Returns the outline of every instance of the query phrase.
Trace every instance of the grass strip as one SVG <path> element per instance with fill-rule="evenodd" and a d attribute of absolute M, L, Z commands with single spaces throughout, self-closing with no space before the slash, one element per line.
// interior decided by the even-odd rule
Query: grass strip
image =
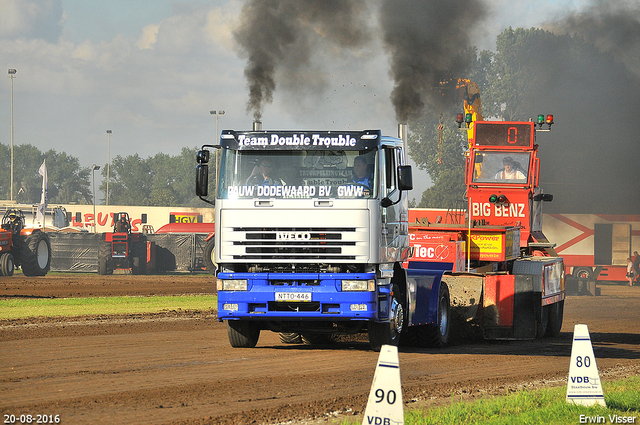
<path fill-rule="evenodd" d="M 151 313 L 176 310 L 207 310 L 216 308 L 217 300 L 217 295 L 180 295 L 176 296 L 140 296 L 106 297 L 38 299 L 27 299 L 21 298 L 0 300 L 0 319 L 22 319 L 32 317 L 61 317 L 92 315 Z"/>
<path fill-rule="evenodd" d="M 640 376 L 633 376 L 619 381 L 603 382 L 603 390 L 607 407 L 595 406 L 579 406 L 565 402 L 566 386 L 532 391 L 520 391 L 501 397 L 486 397 L 476 401 L 462 402 L 452 396 L 450 405 L 427 409 L 413 409 L 405 411 L 405 425 L 448 425 L 452 424 L 479 425 L 494 425 L 529 424 L 533 425 L 548 424 L 560 425 L 565 424 L 593 423 L 610 424 L 621 423 L 640 424 Z M 344 425 L 360 423 L 350 419 L 340 422 Z"/>

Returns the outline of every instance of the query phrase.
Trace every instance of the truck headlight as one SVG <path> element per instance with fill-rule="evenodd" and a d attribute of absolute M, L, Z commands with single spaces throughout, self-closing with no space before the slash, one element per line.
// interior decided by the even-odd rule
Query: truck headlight
<path fill-rule="evenodd" d="M 342 280 L 342 291 L 375 291 L 375 279 L 370 279 L 368 280 Z"/>
<path fill-rule="evenodd" d="M 217 290 L 228 291 L 247 291 L 248 287 L 247 280 L 245 279 L 217 279 Z"/>

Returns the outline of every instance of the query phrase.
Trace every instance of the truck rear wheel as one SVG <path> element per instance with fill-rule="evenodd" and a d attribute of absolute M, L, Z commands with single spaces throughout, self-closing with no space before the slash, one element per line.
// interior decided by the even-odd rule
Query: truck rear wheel
<path fill-rule="evenodd" d="M 280 332 L 279 337 L 282 343 L 289 344 L 301 344 L 303 343 L 302 336 L 298 333 L 291 333 Z"/>
<path fill-rule="evenodd" d="M 564 300 L 561 301 L 548 306 L 548 323 L 546 331 L 546 336 L 551 337 L 555 337 L 559 336 L 562 326 L 563 320 Z"/>
<path fill-rule="evenodd" d="M 388 323 L 370 322 L 368 328 L 369 341 L 371 349 L 375 351 L 380 351 L 382 345 L 390 345 L 397 346 L 404 326 L 404 306 L 400 297 L 399 287 L 393 284 L 390 308 L 390 319 Z"/>
<path fill-rule="evenodd" d="M 45 276 L 48 272 L 50 268 L 51 256 L 51 249 L 49 239 L 47 235 L 39 231 L 22 238 L 20 249 L 20 265 L 25 276 Z"/>
<path fill-rule="evenodd" d="M 12 253 L 4 253 L 0 258 L 0 275 L 5 276 L 13 276 L 15 268 L 15 263 Z"/>
<path fill-rule="evenodd" d="M 309 345 L 326 345 L 332 342 L 331 336 L 329 334 L 313 333 L 305 333 L 301 334 L 301 338 L 304 344 Z"/>
<path fill-rule="evenodd" d="M 438 323 L 434 325 L 430 325 L 418 326 L 417 333 L 419 344 L 424 347 L 434 347 L 438 348 L 447 346 L 449 341 L 450 331 L 450 296 L 448 288 L 445 282 L 441 282 L 439 290 L 437 314 L 438 318 Z"/>
<path fill-rule="evenodd" d="M 232 347 L 239 348 L 252 348 L 256 346 L 260 335 L 260 329 L 257 323 L 251 321 L 237 320 L 227 320 L 227 328 L 229 341 Z"/>

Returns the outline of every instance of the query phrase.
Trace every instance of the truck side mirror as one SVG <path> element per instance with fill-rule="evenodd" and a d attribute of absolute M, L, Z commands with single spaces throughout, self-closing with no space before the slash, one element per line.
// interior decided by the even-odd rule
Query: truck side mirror
<path fill-rule="evenodd" d="M 381 200 L 381 206 L 384 208 L 397 204 L 402 199 L 401 195 L 402 191 L 409 190 L 413 190 L 412 175 L 412 170 L 411 166 L 407 165 L 403 165 L 398 167 L 398 187 L 386 197 Z M 394 202 L 389 197 L 399 190 L 398 200 Z"/>
<path fill-rule="evenodd" d="M 207 164 L 209 161 L 210 152 L 208 150 L 204 149 L 203 150 L 199 150 L 196 155 L 196 160 L 198 164 Z"/>
<path fill-rule="evenodd" d="M 197 163 L 196 170 L 196 195 L 202 200 L 212 205 L 215 203 L 204 198 L 208 195 L 208 181 L 209 179 L 208 164 L 210 156 L 210 151 L 205 148 L 221 149 L 221 145 L 203 145 L 201 150 L 197 151 L 196 158 Z"/>
<path fill-rule="evenodd" d="M 206 162 L 202 163 L 199 162 L 196 168 L 196 195 L 200 197 L 204 197 L 208 195 L 208 166 Z"/>
<path fill-rule="evenodd" d="M 403 165 L 398 167 L 398 176 L 399 180 L 398 183 L 398 188 L 403 191 L 406 190 L 413 190 L 412 175 L 412 169 L 410 165 Z"/>

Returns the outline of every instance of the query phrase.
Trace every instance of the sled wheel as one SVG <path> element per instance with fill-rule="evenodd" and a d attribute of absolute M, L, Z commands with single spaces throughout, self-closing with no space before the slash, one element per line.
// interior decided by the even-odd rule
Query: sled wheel
<path fill-rule="evenodd" d="M 536 325 L 536 338 L 540 338 L 544 337 L 546 333 L 548 328 L 549 316 L 549 311 L 552 306 L 546 305 L 541 306 L 541 316 L 538 321 Z"/>
<path fill-rule="evenodd" d="M 555 337 L 559 336 L 562 327 L 563 321 L 564 299 L 562 301 L 549 305 L 548 324 L 546 331 L 546 336 L 551 337 Z"/>

